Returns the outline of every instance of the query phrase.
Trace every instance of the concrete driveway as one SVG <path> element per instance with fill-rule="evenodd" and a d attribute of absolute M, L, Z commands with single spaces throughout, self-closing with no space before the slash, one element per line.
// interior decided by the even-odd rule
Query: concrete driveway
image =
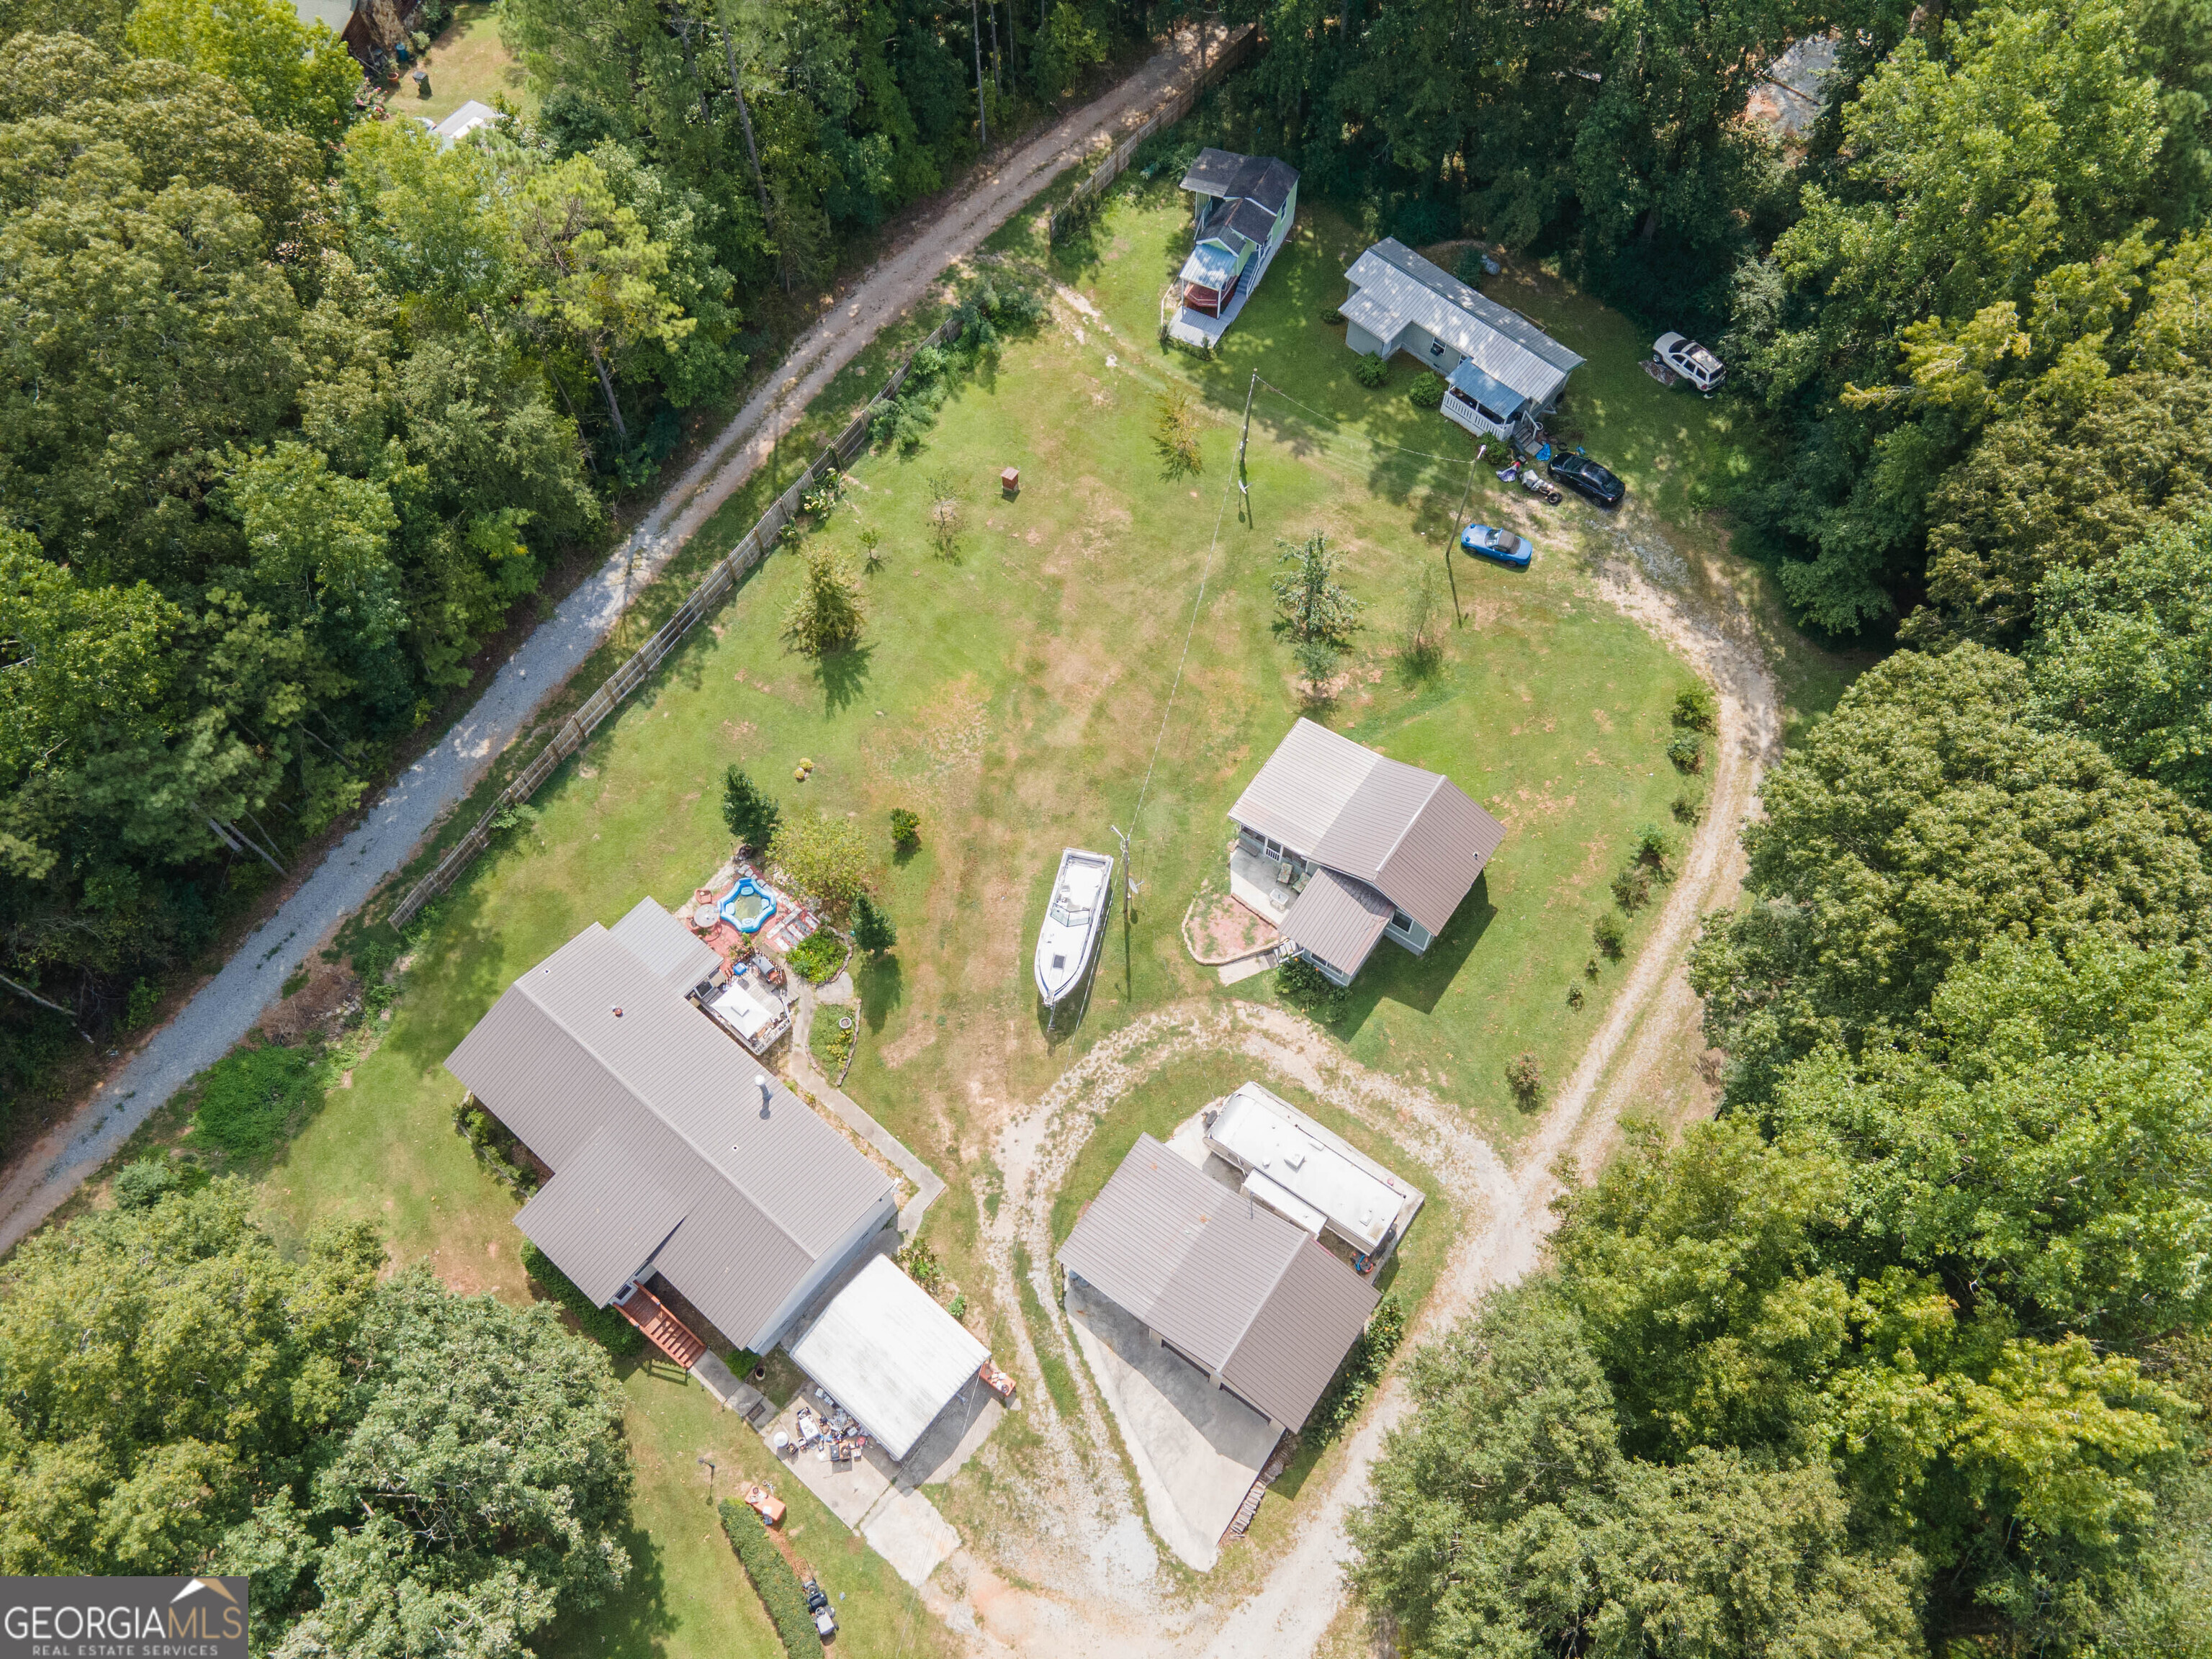
<path fill-rule="evenodd" d="M 1076 1342 L 1114 1417 L 1136 1468 L 1144 1500 L 1154 1529 L 1181 1559 L 1197 1571 L 1211 1570 L 1218 1559 L 1221 1538 L 1274 1449 L 1279 1433 L 1267 1419 L 1214 1384 L 1203 1372 L 1159 1343 L 1135 1318 L 1079 1282 L 1071 1281 L 1065 1304 Z"/>

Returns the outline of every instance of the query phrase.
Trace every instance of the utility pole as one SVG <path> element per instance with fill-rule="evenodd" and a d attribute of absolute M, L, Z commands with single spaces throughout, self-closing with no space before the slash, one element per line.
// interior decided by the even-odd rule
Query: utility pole
<path fill-rule="evenodd" d="M 979 155 L 988 151 L 988 112 L 984 92 L 981 59 L 981 22 L 976 0 L 971 0 L 971 39 L 974 46 L 975 70 L 978 92 L 980 144 Z"/>
<path fill-rule="evenodd" d="M 1250 411 L 1259 378 L 1255 368 L 1249 381 L 1237 459 L 1237 478 L 1243 508 L 1243 521 L 1249 526 L 1252 523 L 1249 499 L 1249 490 L 1245 463 L 1249 432 Z"/>
<path fill-rule="evenodd" d="M 1131 875 L 1130 849 L 1131 834 L 1121 831 L 1117 825 L 1109 825 L 1120 844 L 1124 899 L 1125 994 L 1133 994 L 1133 968 L 1131 932 L 1135 896 L 1139 890 Z"/>
<path fill-rule="evenodd" d="M 1444 557 L 1455 607 L 1455 627 L 1463 625 L 1455 580 L 1455 571 L 1452 562 L 1452 553 L 1462 530 L 1465 507 L 1471 492 L 1475 466 L 1480 461 L 1486 447 L 1486 444 L 1479 446 L 1476 457 L 1470 462 L 1469 471 L 1462 501 L 1455 514 L 1452 530 L 1445 544 Z"/>

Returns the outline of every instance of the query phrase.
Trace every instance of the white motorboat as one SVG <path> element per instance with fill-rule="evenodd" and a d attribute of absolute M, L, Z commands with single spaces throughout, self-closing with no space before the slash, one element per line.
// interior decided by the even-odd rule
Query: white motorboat
<path fill-rule="evenodd" d="M 1075 848 L 1064 850 L 1036 950 L 1035 976 L 1038 992 L 1048 1007 L 1054 1007 L 1080 981 L 1102 939 L 1111 897 L 1112 856 Z"/>

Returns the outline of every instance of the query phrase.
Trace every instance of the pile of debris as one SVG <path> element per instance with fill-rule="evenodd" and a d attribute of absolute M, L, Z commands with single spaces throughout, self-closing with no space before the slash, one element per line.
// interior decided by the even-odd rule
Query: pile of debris
<path fill-rule="evenodd" d="M 858 1423 L 824 1390 L 817 1386 L 812 1392 L 823 1406 L 820 1411 L 802 1402 L 794 1415 L 799 1449 L 813 1449 L 818 1461 L 845 1463 L 862 1455 L 869 1443 L 869 1437 Z"/>

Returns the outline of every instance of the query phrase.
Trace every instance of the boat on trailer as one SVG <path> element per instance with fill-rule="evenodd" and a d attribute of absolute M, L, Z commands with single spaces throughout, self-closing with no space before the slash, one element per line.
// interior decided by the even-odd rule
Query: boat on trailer
<path fill-rule="evenodd" d="M 1036 948 L 1034 979 L 1045 1006 L 1054 1008 L 1080 982 L 1103 936 L 1105 918 L 1110 907 L 1114 859 L 1109 855 L 1071 848 L 1064 850 Z"/>

